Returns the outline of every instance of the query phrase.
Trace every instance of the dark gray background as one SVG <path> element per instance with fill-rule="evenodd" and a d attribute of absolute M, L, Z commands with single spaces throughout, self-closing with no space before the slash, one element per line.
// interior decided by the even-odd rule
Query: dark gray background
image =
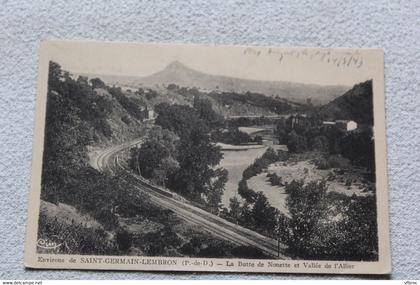
<path fill-rule="evenodd" d="M 257 278 L 272 279 L 297 277 L 288 275 L 198 274 L 194 274 L 64 271 L 28 271 L 23 268 L 24 241 L 33 129 L 37 68 L 37 50 L 40 39 L 90 39 L 114 41 L 211 43 L 323 47 L 380 47 L 385 49 L 387 137 L 388 150 L 390 206 L 393 265 L 393 279 L 420 278 L 419 206 L 420 189 L 420 114 L 419 73 L 420 57 L 420 1 L 334 1 L 208 1 L 101 1 L 97 0 L 71 1 L 62 0 L 50 1 L 22 1 L 0 0 L 0 222 L 0 279 L 9 278 L 53 279 L 88 278 L 103 279 L 217 278 Z M 297 275 L 298 279 L 315 276 Z"/>

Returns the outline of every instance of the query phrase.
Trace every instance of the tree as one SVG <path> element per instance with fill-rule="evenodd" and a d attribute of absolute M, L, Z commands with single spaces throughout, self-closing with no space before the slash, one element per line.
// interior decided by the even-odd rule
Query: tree
<path fill-rule="evenodd" d="M 166 186 L 167 179 L 179 170 L 179 164 L 176 159 L 177 153 L 177 147 L 179 139 L 174 133 L 166 129 L 163 129 L 158 126 L 148 131 L 148 139 L 143 143 L 139 149 L 133 148 L 130 155 L 130 167 L 138 173 L 140 169 L 140 174 L 146 178 L 153 178 L 158 184 Z"/>
<path fill-rule="evenodd" d="M 266 175 L 269 177 L 269 182 L 270 180 L 271 185 L 276 186 L 280 185 L 281 187 L 282 183 L 282 178 L 277 175 L 276 173 L 274 173 Z"/>
<path fill-rule="evenodd" d="M 276 152 L 273 148 L 269 147 L 262 156 L 263 159 L 265 159 L 271 163 L 277 161 L 278 157 L 278 156 Z"/>
<path fill-rule="evenodd" d="M 149 140 L 157 141 L 164 145 L 168 150 L 168 152 L 172 155 L 170 156 L 176 157 L 177 153 L 177 146 L 179 142 L 179 137 L 173 132 L 167 129 L 163 129 L 162 127 L 158 126 L 154 126 L 148 133 L 147 135 Z"/>
<path fill-rule="evenodd" d="M 142 144 L 140 148 L 137 153 L 137 157 L 135 158 L 140 167 L 141 175 L 148 179 L 153 177 L 154 170 L 158 169 L 161 165 L 161 160 L 169 156 L 169 152 L 167 148 L 158 141 L 152 140 L 148 140 Z"/>
<path fill-rule="evenodd" d="M 89 81 L 91 84 L 93 89 L 100 88 L 105 88 L 105 83 L 99 78 L 92 78 L 94 79 L 90 79 Z"/>
<path fill-rule="evenodd" d="M 291 217 L 290 225 L 292 229 L 290 247 L 291 251 L 298 255 L 302 255 L 306 257 L 316 253 L 321 254 L 320 244 L 319 241 L 320 235 L 317 234 L 317 230 L 323 223 L 327 214 L 328 204 L 326 199 L 327 187 L 325 181 L 318 182 L 314 181 L 310 182 L 306 185 L 304 185 L 303 181 L 293 181 L 286 186 L 286 191 L 289 195 L 286 201 Z"/>
<path fill-rule="evenodd" d="M 175 90 L 175 91 L 179 89 L 179 86 L 173 83 L 170 83 L 167 87 L 168 90 Z"/>
<path fill-rule="evenodd" d="M 131 234 L 126 230 L 127 229 L 121 228 L 117 231 L 116 235 L 116 239 L 118 246 L 118 248 L 122 251 L 128 251 L 130 248 L 132 244 L 132 239 Z"/>
<path fill-rule="evenodd" d="M 217 202 L 226 181 L 224 171 L 214 169 L 223 157 L 219 146 L 212 144 L 210 139 L 208 122 L 201 118 L 198 111 L 188 106 L 182 105 L 171 105 L 163 103 L 156 106 L 155 110 L 158 114 L 156 121 L 157 124 L 168 131 L 175 133 L 179 139 L 176 143 L 176 159 L 179 164 L 179 168 L 168 178 L 168 186 L 175 191 L 187 197 L 201 202 L 203 195 L 211 200 L 211 207 L 218 208 Z M 201 111 L 207 114 L 207 103 L 198 103 L 201 107 Z M 164 131 L 160 135 L 166 136 Z M 175 145 L 172 140 L 172 145 Z"/>
<path fill-rule="evenodd" d="M 255 228 L 255 224 L 254 219 L 252 212 L 252 204 L 246 201 L 244 201 L 246 202 L 242 205 L 239 217 L 239 224 L 249 228 Z"/>
<path fill-rule="evenodd" d="M 283 213 L 279 213 L 277 217 L 278 218 L 277 223 L 277 237 L 281 243 L 286 244 L 288 244 L 290 241 L 290 218 L 289 218 L 285 215 Z"/>
<path fill-rule="evenodd" d="M 235 258 L 254 259 L 263 259 L 268 257 L 259 249 L 255 247 L 251 246 L 238 246 L 234 248 L 231 250 L 233 256 L 235 256 Z"/>
<path fill-rule="evenodd" d="M 207 196 L 207 201 L 212 213 L 218 213 L 220 209 L 221 202 L 221 198 L 223 194 L 224 190 L 225 183 L 227 182 L 228 178 L 228 173 L 226 169 L 222 168 L 217 168 L 214 172 L 213 177 L 211 180 L 211 184 L 210 184 Z"/>
<path fill-rule="evenodd" d="M 219 127 L 223 126 L 224 122 L 223 117 L 215 112 L 212 107 L 212 102 L 208 99 L 202 99 L 198 97 L 200 96 L 196 96 L 195 95 L 194 100 L 193 104 L 195 110 L 196 109 L 201 119 L 205 121 L 207 125 L 214 128 L 215 127 Z"/>
<path fill-rule="evenodd" d="M 211 181 L 215 174 L 212 168 L 216 166 L 222 157 L 222 154 L 219 147 L 211 144 L 208 134 L 198 124 L 189 131 L 190 135 L 187 137 L 181 137 L 177 159 L 180 165 L 179 171 L 175 173 L 172 179 L 172 186 L 174 190 L 190 198 L 200 200 L 200 196 L 207 193 L 211 184 Z"/>
<path fill-rule="evenodd" d="M 140 107 L 145 105 L 144 101 L 140 98 L 134 97 L 127 97 L 122 90 L 121 87 L 110 87 L 112 88 L 108 88 L 108 91 L 119 103 L 131 116 L 140 120 L 145 118 L 145 117 L 144 113 Z"/>
<path fill-rule="evenodd" d="M 313 143 L 312 148 L 316 150 L 322 151 L 323 152 L 327 152 L 329 149 L 329 145 L 328 138 L 325 136 L 317 136 L 313 139 Z"/>
<path fill-rule="evenodd" d="M 278 122 L 276 126 L 275 133 L 279 140 L 279 144 L 286 144 L 287 142 L 287 135 L 288 131 L 286 121 L 284 118 L 281 118 Z"/>
<path fill-rule="evenodd" d="M 287 145 L 289 151 L 292 152 L 299 153 L 304 152 L 307 148 L 306 138 L 304 136 L 300 135 L 298 135 L 294 130 L 288 134 Z"/>
<path fill-rule="evenodd" d="M 89 85 L 88 78 L 89 77 L 85 76 L 80 75 L 79 77 L 78 75 L 77 82 L 78 84 L 83 86 L 87 86 Z"/>
<path fill-rule="evenodd" d="M 313 181 L 305 185 L 300 181 L 293 181 L 285 187 L 288 194 L 287 204 L 291 218 L 283 221 L 279 220 L 279 229 L 289 227 L 288 234 L 285 230 L 286 236 L 282 237 L 289 246 L 290 252 L 301 258 L 308 259 L 345 260 L 377 260 L 378 254 L 376 199 L 372 196 L 360 197 L 354 195 L 350 197 L 336 192 L 328 192 L 324 181 L 319 182 Z"/>
<path fill-rule="evenodd" d="M 340 143 L 339 143 L 341 139 L 345 134 L 343 131 L 338 128 L 333 127 L 331 128 L 323 128 L 322 132 L 328 139 L 329 153 L 332 154 L 338 154 L 341 152 Z"/>
<path fill-rule="evenodd" d="M 229 144 L 238 145 L 246 143 L 248 143 L 253 140 L 250 137 L 247 133 L 239 131 L 240 130 L 236 127 L 234 128 L 230 128 L 226 131 L 217 131 L 212 133 L 212 139 L 215 141 L 224 143 Z"/>
<path fill-rule="evenodd" d="M 151 178 L 160 185 L 166 186 L 166 183 L 169 177 L 175 174 L 179 169 L 179 163 L 176 158 L 178 152 L 177 148 L 179 139 L 174 133 L 166 129 L 162 129 L 159 125 L 150 130 L 149 129 L 147 140 L 143 143 L 139 149 L 131 149 L 130 160 L 130 167 L 138 173 L 140 169 L 140 174 L 146 178 Z"/>
<path fill-rule="evenodd" d="M 247 202 L 252 203 L 255 201 L 256 195 L 255 191 L 254 191 L 248 187 L 247 182 L 245 179 L 241 179 L 238 185 L 238 194 L 246 200 Z"/>
<path fill-rule="evenodd" d="M 374 196 L 359 197 L 355 196 L 353 197 L 345 197 L 343 205 L 346 214 L 340 222 L 340 228 L 345 234 L 345 238 L 341 240 L 342 244 L 338 246 L 338 253 L 344 255 L 350 260 L 377 260 L 378 254 L 378 233 L 376 201 Z"/>
<path fill-rule="evenodd" d="M 375 155 L 373 135 L 371 130 L 367 130 L 365 131 L 357 132 L 353 132 L 348 134 L 340 139 L 339 144 L 340 150 L 342 155 L 347 158 L 351 160 L 353 164 L 354 164 L 368 168 L 373 173 L 375 169 Z"/>
<path fill-rule="evenodd" d="M 260 136 L 259 135 L 255 136 L 253 141 L 258 144 L 262 144 L 263 140 L 264 139 Z"/>
<path fill-rule="evenodd" d="M 169 176 L 173 175 L 175 173 L 179 170 L 179 163 L 172 156 L 168 156 L 162 159 L 161 160 L 159 165 L 153 172 L 153 179 L 154 177 L 156 181 L 158 181 L 160 185 L 166 186 L 166 182 Z"/>
<path fill-rule="evenodd" d="M 181 138 L 185 139 L 189 137 L 191 131 L 195 128 L 200 128 L 206 133 L 209 131 L 208 126 L 201 120 L 199 115 L 196 110 L 188 106 L 184 105 L 170 105 L 167 103 L 162 103 L 155 106 L 155 110 L 158 115 L 156 119 L 156 124 L 175 133 Z"/>
<path fill-rule="evenodd" d="M 241 205 L 237 197 L 235 196 L 231 198 L 230 197 L 229 204 L 229 209 L 230 207 L 229 214 L 230 216 L 235 219 L 236 222 L 238 222 L 239 217 L 240 219 L 241 209 Z"/>
<path fill-rule="evenodd" d="M 270 206 L 268 201 L 263 192 L 257 192 L 254 204 L 251 212 L 252 212 L 253 219 L 255 223 L 255 227 L 264 231 L 268 233 L 272 233 L 274 231 L 277 224 L 277 216 L 278 214 L 276 209 Z"/>

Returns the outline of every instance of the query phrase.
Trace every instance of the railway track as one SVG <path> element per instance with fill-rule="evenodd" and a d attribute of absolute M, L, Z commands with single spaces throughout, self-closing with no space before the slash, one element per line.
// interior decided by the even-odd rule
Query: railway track
<path fill-rule="evenodd" d="M 94 167 L 105 173 L 114 173 L 118 170 L 125 172 L 123 179 L 140 192 L 147 193 L 153 203 L 163 208 L 170 209 L 181 218 L 191 223 L 199 225 L 204 229 L 221 238 L 232 242 L 238 245 L 252 246 L 259 249 L 268 255 L 278 259 L 288 259 L 283 253 L 285 248 L 284 245 L 280 244 L 275 240 L 238 225 L 230 222 L 193 205 L 187 201 L 181 199 L 175 194 L 163 188 L 153 185 L 142 177 L 132 172 L 127 165 L 124 165 L 122 157 L 125 151 L 142 142 L 141 138 L 130 142 L 108 148 L 99 153 L 94 161 Z"/>

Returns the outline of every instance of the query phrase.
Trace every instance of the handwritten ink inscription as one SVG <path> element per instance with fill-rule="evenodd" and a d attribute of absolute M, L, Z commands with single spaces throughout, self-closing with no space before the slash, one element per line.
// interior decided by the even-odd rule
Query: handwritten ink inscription
<path fill-rule="evenodd" d="M 357 69 L 362 67 L 364 63 L 363 58 L 360 52 L 356 51 L 341 50 L 319 49 L 280 49 L 270 48 L 266 51 L 263 52 L 261 49 L 249 47 L 244 50 L 244 55 L 251 56 L 257 56 L 265 55 L 275 57 L 278 62 L 281 63 L 285 62 L 289 59 L 314 60 L 322 62 L 344 68 L 355 68 Z"/>

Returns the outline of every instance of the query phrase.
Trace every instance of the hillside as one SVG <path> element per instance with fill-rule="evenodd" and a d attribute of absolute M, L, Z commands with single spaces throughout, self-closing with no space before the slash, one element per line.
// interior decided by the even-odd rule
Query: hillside
<path fill-rule="evenodd" d="M 125 96 L 120 89 L 107 87 L 99 80 L 94 84 L 85 77 L 79 77 L 75 80 L 70 77 L 58 64 L 51 62 L 49 72 L 46 119 L 44 143 L 42 184 L 44 188 L 42 194 L 42 198 L 48 201 L 54 201 L 58 191 L 64 190 L 50 187 L 50 183 L 61 177 L 68 176 L 87 167 L 89 162 L 88 152 L 93 146 L 106 145 L 140 136 L 144 126 L 138 113 L 138 102 Z M 63 179 L 60 183 L 67 187 L 69 183 Z"/>
<path fill-rule="evenodd" d="M 94 89 L 95 94 L 98 96 L 102 96 L 111 106 L 109 114 L 107 117 L 107 122 L 111 131 L 109 137 L 101 137 L 103 141 L 111 140 L 114 141 L 121 141 L 137 137 L 141 134 L 141 130 L 143 129 L 142 116 L 139 109 L 143 106 L 141 101 L 130 98 L 118 89 L 114 89 Z"/>
<path fill-rule="evenodd" d="M 322 105 L 329 102 L 346 91 L 349 87 L 341 86 L 323 86 L 317 85 L 278 81 L 264 81 L 252 80 L 209 74 L 192 69 L 177 61 L 173 61 L 165 69 L 145 77 L 123 76 L 110 76 L 104 75 L 100 77 L 109 84 L 121 85 L 132 88 L 145 87 L 156 89 L 173 84 L 189 88 L 193 87 L 210 92 L 215 90 L 227 92 L 241 93 L 250 92 L 263 94 L 272 97 L 282 98 L 299 103 L 306 103 L 306 99 L 310 99 L 314 105 Z"/>
<path fill-rule="evenodd" d="M 167 87 L 167 91 L 162 93 L 170 102 L 174 102 L 180 104 L 184 104 L 192 106 L 195 97 L 208 100 L 212 103 L 212 107 L 214 111 L 223 116 L 267 116 L 280 114 L 290 112 L 305 107 L 299 104 L 292 103 L 284 99 L 279 99 L 267 96 L 261 94 L 248 92 L 241 94 L 233 92 L 204 92 L 194 88 L 190 88 L 180 87 L 174 84 L 172 84 Z"/>
<path fill-rule="evenodd" d="M 165 88 L 161 88 L 154 90 L 146 88 L 139 88 L 134 91 L 130 88 L 126 88 L 122 91 L 124 95 L 132 100 L 140 102 L 139 104 L 146 105 L 151 108 L 161 103 L 168 102 L 166 103 L 193 106 L 194 98 L 197 97 L 209 100 L 214 111 L 223 116 L 270 116 L 289 112 L 305 108 L 302 104 L 293 103 L 285 99 L 271 97 L 256 93 L 247 92 L 242 94 L 231 92 L 223 92 L 217 91 L 209 92 L 201 91 L 196 88 L 191 88 L 181 87 L 175 84 L 171 84 Z"/>
<path fill-rule="evenodd" d="M 355 85 L 341 96 L 335 99 L 331 102 L 319 108 L 318 111 L 322 118 L 329 120 L 345 119 L 346 120 L 353 120 L 360 124 L 364 124 L 373 125 L 373 103 L 372 84 L 372 80 L 369 80 Z"/>

